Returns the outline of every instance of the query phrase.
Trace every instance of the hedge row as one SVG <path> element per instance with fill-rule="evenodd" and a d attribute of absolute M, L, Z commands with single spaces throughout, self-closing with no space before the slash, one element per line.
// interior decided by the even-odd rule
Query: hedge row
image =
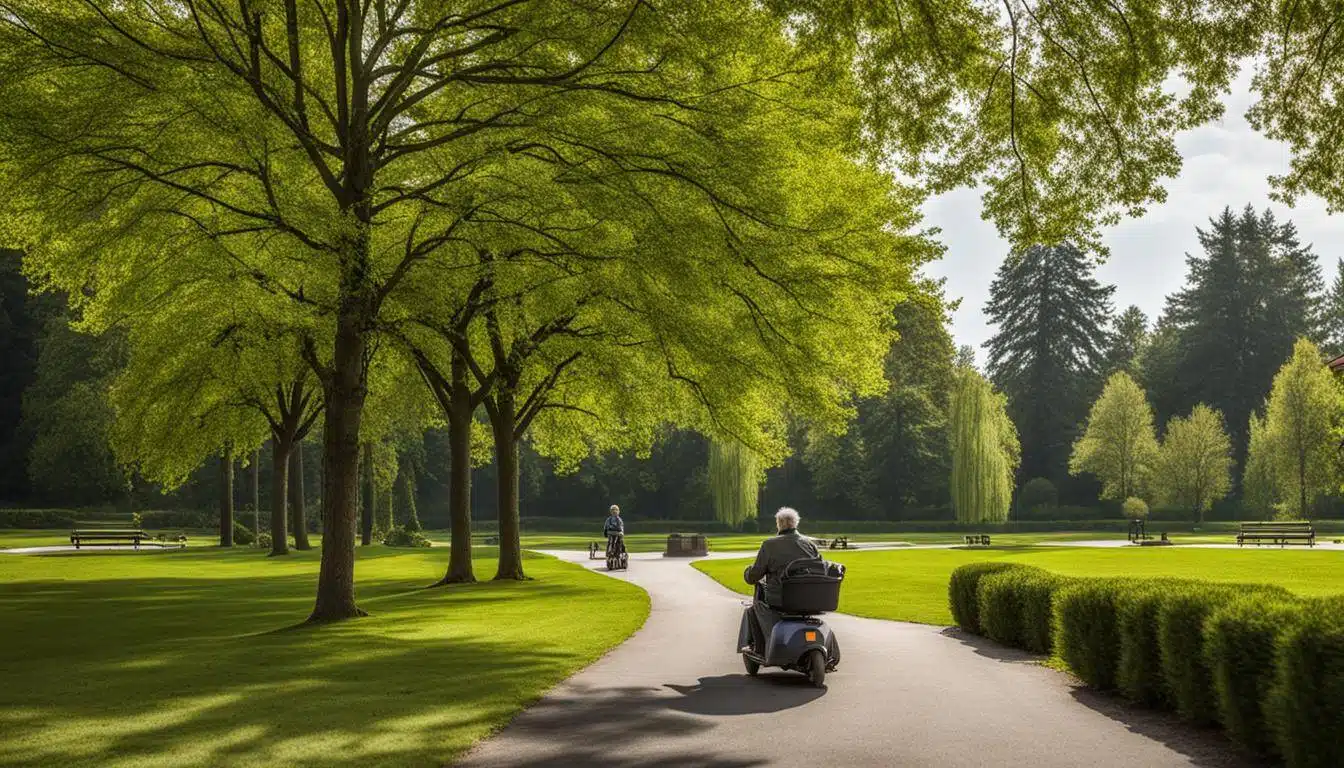
<path fill-rule="evenodd" d="M 0 509 L 0 529 L 32 529 L 71 528 L 75 527 L 75 520 L 68 510 L 52 509 Z"/>
<path fill-rule="evenodd" d="M 1282 758 L 1290 768 L 1312 768 L 1344 765 L 1344 741 L 1336 736 L 1344 730 L 1344 598 L 1300 600 L 1278 586 L 1232 585 L 1181 579 L 1113 579 L 1061 577 L 1030 566 L 998 562 L 969 564 L 955 570 L 949 582 L 949 600 L 954 618 L 961 628 L 1013 646 L 1041 653 L 1052 652 L 1085 684 L 1103 690 L 1114 689 L 1135 703 L 1170 709 L 1192 724 L 1220 723 L 1233 740 L 1256 753 Z"/>

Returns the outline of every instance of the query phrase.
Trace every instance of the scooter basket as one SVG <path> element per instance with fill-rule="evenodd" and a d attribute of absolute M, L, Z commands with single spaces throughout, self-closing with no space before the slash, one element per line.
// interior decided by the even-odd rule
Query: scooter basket
<path fill-rule="evenodd" d="M 842 565 L 816 560 L 791 563 L 780 579 L 781 595 L 779 610 L 786 613 L 813 614 L 837 610 L 839 593 L 844 573 Z"/>

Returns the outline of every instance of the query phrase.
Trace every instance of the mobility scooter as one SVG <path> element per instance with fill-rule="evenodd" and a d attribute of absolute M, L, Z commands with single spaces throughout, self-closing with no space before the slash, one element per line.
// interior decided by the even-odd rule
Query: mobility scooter
<path fill-rule="evenodd" d="M 756 617 L 751 603 L 746 603 L 740 628 L 738 648 L 743 649 L 742 656 L 745 669 L 749 675 L 755 676 L 761 667 L 775 667 L 803 672 L 816 687 L 824 687 L 826 673 L 835 669 L 840 661 L 839 641 L 819 615 L 837 609 L 839 592 L 844 575 L 844 566 L 818 559 L 803 558 L 789 563 L 781 578 L 782 596 L 781 605 L 770 606 L 781 615 L 765 640 L 765 648 L 756 648 L 753 627 Z M 764 601 L 764 587 L 758 583 L 755 587 L 756 600 Z"/>
<path fill-rule="evenodd" d="M 608 571 L 628 569 L 628 555 L 624 543 L 623 534 L 617 533 L 610 533 L 607 538 L 606 557 L 606 565 Z"/>

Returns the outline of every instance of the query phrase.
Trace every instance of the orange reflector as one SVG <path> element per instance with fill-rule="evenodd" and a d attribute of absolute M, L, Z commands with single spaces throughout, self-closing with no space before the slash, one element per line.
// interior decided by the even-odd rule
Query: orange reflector
<path fill-rule="evenodd" d="M 808 642 L 815 642 L 817 639 L 817 632 L 813 631 L 806 631 L 805 634 L 805 640 Z"/>

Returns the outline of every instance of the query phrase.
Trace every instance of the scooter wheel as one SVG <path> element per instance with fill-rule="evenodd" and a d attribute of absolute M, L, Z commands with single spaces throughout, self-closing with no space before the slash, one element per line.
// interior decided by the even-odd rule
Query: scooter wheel
<path fill-rule="evenodd" d="M 819 688 L 825 687 L 826 667 L 826 660 L 825 655 L 820 649 L 814 649 L 808 652 L 807 668 L 809 677 L 813 685 Z"/>
<path fill-rule="evenodd" d="M 756 661 L 745 655 L 742 656 L 745 669 L 749 676 L 755 676 L 759 673 L 760 665 Z"/>

